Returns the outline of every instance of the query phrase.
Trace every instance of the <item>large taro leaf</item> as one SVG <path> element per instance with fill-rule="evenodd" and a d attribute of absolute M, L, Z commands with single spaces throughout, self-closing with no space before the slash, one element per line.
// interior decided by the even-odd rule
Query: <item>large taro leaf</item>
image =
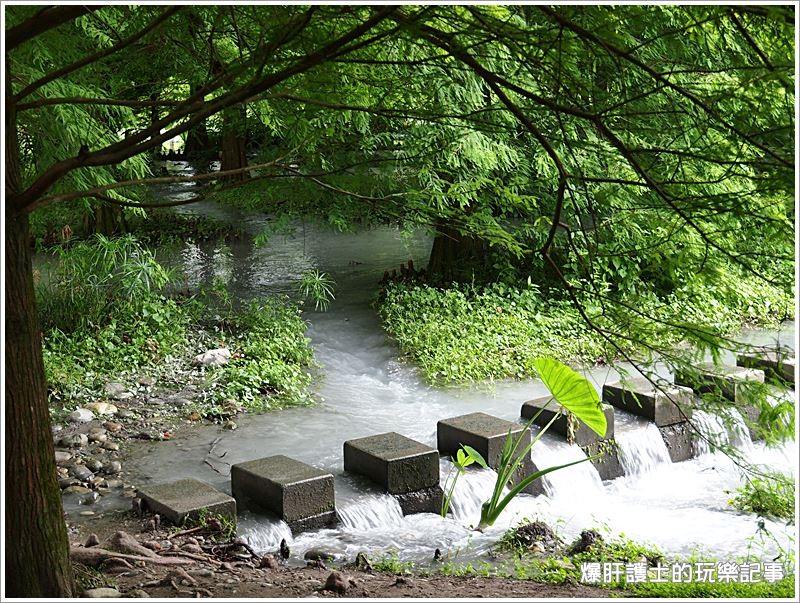
<path fill-rule="evenodd" d="M 533 364 L 543 382 L 557 402 L 573 414 L 601 437 L 605 437 L 607 426 L 605 415 L 602 410 L 599 397 L 596 390 L 588 380 L 557 360 L 543 357 L 535 360 Z"/>

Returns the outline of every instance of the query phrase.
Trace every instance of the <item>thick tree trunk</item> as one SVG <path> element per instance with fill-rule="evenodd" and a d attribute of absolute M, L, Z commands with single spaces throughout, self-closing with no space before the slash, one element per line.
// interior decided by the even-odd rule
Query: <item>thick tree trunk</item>
<path fill-rule="evenodd" d="M 87 214 L 84 225 L 86 234 L 91 234 L 95 233 L 109 236 L 123 233 L 127 230 L 125 224 L 124 215 L 121 207 L 104 203 L 99 203 L 95 206 L 92 214 Z"/>
<path fill-rule="evenodd" d="M 486 250 L 484 242 L 474 237 L 462 235 L 459 231 L 443 222 L 439 222 L 436 227 L 437 233 L 434 240 L 429 259 L 427 270 L 429 274 L 448 280 L 453 279 L 457 280 L 471 277 L 473 273 L 483 267 L 486 259 Z"/>
<path fill-rule="evenodd" d="M 187 132 L 185 141 L 184 152 L 187 157 L 192 157 L 207 154 L 209 150 L 210 143 L 205 121 L 202 121 Z M 190 85 L 190 96 L 196 94 L 198 90 L 197 85 Z"/>
<path fill-rule="evenodd" d="M 221 171 L 237 169 L 242 168 L 247 166 L 246 152 L 246 143 L 244 117 L 241 113 L 237 116 L 234 111 L 228 111 L 223 113 L 223 131 L 221 143 Z M 225 180 L 232 181 L 246 180 L 248 176 L 246 172 L 233 176 L 226 177 Z"/>
<path fill-rule="evenodd" d="M 41 339 L 36 312 L 29 242 L 28 214 L 15 212 L 6 205 L 5 224 L 5 307 L 6 312 L 5 363 L 5 565 L 6 595 L 12 597 L 70 597 L 73 593 L 72 573 L 69 558 L 69 546 L 54 462 L 54 448 L 51 432 L 41 347 Z M 7 115 L 6 156 L 6 200 L 19 188 L 19 158 L 13 114 Z"/>

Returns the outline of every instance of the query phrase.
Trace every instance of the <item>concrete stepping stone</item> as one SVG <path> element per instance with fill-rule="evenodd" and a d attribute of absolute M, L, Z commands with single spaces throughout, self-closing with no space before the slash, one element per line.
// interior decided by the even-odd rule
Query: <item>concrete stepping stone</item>
<path fill-rule="evenodd" d="M 794 353 L 789 352 L 783 353 L 776 351 L 767 351 L 758 353 L 742 353 L 737 355 L 737 366 L 763 370 L 766 376 L 777 380 L 782 383 L 787 383 L 794 387 L 795 385 L 795 379 L 796 359 Z"/>
<path fill-rule="evenodd" d="M 595 466 L 602 480 L 614 479 L 625 474 L 618 457 L 618 451 L 614 437 L 614 416 L 613 407 L 607 404 L 602 404 L 602 408 L 606 418 L 607 426 L 606 437 L 602 438 L 595 432 L 579 421 L 575 424 L 574 435 L 574 443 L 581 447 L 588 456 L 603 455 L 599 458 L 590 461 Z M 557 403 L 551 402 L 552 396 L 546 395 L 525 402 L 521 409 L 521 416 L 527 420 L 533 419 L 541 408 L 545 408 L 533 422 L 541 427 L 546 426 L 554 415 L 558 413 L 558 417 L 548 429 L 548 433 L 555 433 L 567 440 L 569 427 L 567 415 L 563 412 Z"/>
<path fill-rule="evenodd" d="M 437 425 L 437 446 L 441 454 L 454 456 L 462 445 L 470 446 L 480 453 L 491 468 L 497 469 L 504 444 L 509 431 L 515 439 L 523 432 L 527 432 L 519 449 L 526 447 L 530 442 L 531 435 L 529 430 L 522 425 L 480 412 L 476 412 L 439 421 Z M 538 470 L 528 454 L 522 466 L 512 479 L 512 483 L 517 483 L 526 476 Z M 543 494 L 544 490 L 540 480 L 536 480 L 523 491 L 533 495 Z"/>
<path fill-rule="evenodd" d="M 692 429 L 689 422 L 684 422 L 658 427 L 670 456 L 671 461 L 674 463 L 685 461 L 697 456 L 697 452 L 694 447 L 692 435 Z"/>
<path fill-rule="evenodd" d="M 419 442 L 394 432 L 390 432 L 357 439 L 349 440 L 344 443 L 344 467 L 346 471 L 364 476 L 381 487 L 386 492 L 396 496 L 405 515 L 424 512 L 438 513 L 441 508 L 443 493 L 440 486 L 439 467 L 439 456 L 437 451 Z"/>
<path fill-rule="evenodd" d="M 231 469 L 231 481 L 232 493 L 240 505 L 255 510 L 264 509 L 275 514 L 286 522 L 294 533 L 329 527 L 337 522 L 335 507 L 334 482 L 333 475 L 302 462 L 283 455 L 276 455 L 233 465 Z"/>
<path fill-rule="evenodd" d="M 604 402 L 631 413 L 651 420 L 659 427 L 680 423 L 691 417 L 693 394 L 691 388 L 665 384 L 657 388 L 645 378 L 634 378 L 609 384 L 604 384 L 602 392 L 602 398 Z"/>
<path fill-rule="evenodd" d="M 201 515 L 222 516 L 235 522 L 236 518 L 236 500 L 209 485 L 193 478 L 187 478 L 171 482 L 154 485 L 149 485 L 138 489 L 138 494 L 142 500 L 144 508 L 154 513 L 158 513 L 161 517 L 175 525 L 183 525 L 187 519 L 196 521 Z"/>
<path fill-rule="evenodd" d="M 675 383 L 693 388 L 699 394 L 719 391 L 725 398 L 737 402 L 746 402 L 747 388 L 753 384 L 764 383 L 765 377 L 763 370 L 738 366 L 717 366 L 710 362 L 701 364 L 693 371 L 678 371 L 675 376 Z"/>

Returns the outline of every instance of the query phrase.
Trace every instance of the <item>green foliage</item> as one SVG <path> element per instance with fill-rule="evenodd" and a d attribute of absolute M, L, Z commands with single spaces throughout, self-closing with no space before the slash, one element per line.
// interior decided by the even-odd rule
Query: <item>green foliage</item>
<path fill-rule="evenodd" d="M 773 598 L 789 600 L 795 600 L 795 584 L 794 577 L 789 576 L 772 583 L 763 581 L 750 583 L 731 582 L 727 583 L 721 582 L 710 583 L 704 582 L 687 582 L 681 583 L 673 582 L 657 583 L 651 582 L 631 584 L 625 587 L 625 595 L 634 597 L 651 598 L 682 599 L 693 599 L 714 598 L 763 600 Z"/>
<path fill-rule="evenodd" d="M 458 479 L 466 472 L 466 468 L 476 463 L 483 468 L 488 468 L 487 463 L 481 454 L 473 448 L 467 445 L 463 445 L 457 451 L 455 459 L 453 459 L 454 475 L 449 475 L 445 483 L 443 500 L 440 515 L 446 518 L 450 505 Z"/>
<path fill-rule="evenodd" d="M 335 299 L 334 292 L 334 282 L 332 278 L 319 270 L 314 269 L 302 272 L 298 285 L 298 289 L 303 298 L 313 301 L 315 309 L 324 311 L 328 308 L 331 301 Z"/>
<path fill-rule="evenodd" d="M 793 523 L 795 519 L 795 492 L 796 488 L 795 479 L 791 476 L 776 472 L 768 472 L 764 475 L 749 477 L 743 486 L 737 489 L 734 496 L 729 502 L 734 508 L 744 512 L 757 514 L 761 516 L 783 519 Z"/>
<path fill-rule="evenodd" d="M 536 480 L 549 473 L 595 458 L 591 457 L 537 471 L 518 480 L 511 486 L 509 492 L 504 495 L 505 488 L 509 486 L 515 474 L 524 467 L 526 459 L 530 459 L 530 452 L 533 447 L 559 416 L 560 412 L 555 412 L 550 420 L 524 447 L 520 448 L 526 438 L 530 437 L 528 433 L 529 428 L 549 405 L 549 400 L 531 419 L 517 437 L 513 437 L 511 431 L 507 434 L 497 465 L 497 477 L 491 498 L 482 505 L 480 527 L 491 526 L 510 502 Z M 604 437 L 606 430 L 606 422 L 596 390 L 587 379 L 581 376 L 568 367 L 552 359 L 540 358 L 534 361 L 534 365 L 540 373 L 543 381 L 555 400 L 567 412 Z"/>

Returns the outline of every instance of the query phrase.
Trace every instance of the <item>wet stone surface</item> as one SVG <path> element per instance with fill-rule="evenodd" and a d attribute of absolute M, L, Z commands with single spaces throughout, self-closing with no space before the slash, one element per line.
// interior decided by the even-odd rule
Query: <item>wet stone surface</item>
<path fill-rule="evenodd" d="M 344 445 L 344 467 L 346 471 L 365 476 L 382 487 L 387 492 L 393 494 L 403 494 L 433 487 L 439 485 L 439 456 L 437 451 L 421 443 L 394 432 L 346 441 Z"/>
<path fill-rule="evenodd" d="M 659 427 L 683 422 L 691 417 L 691 408 L 693 400 L 693 393 L 690 388 L 667 384 L 659 384 L 658 388 L 645 378 L 621 381 L 603 386 L 603 401 L 607 403 L 636 415 L 644 417 L 654 422 Z"/>
<path fill-rule="evenodd" d="M 787 382 L 793 386 L 795 385 L 795 379 L 796 359 L 793 353 L 780 353 L 776 351 L 770 351 L 759 353 L 745 353 L 737 355 L 737 366 L 763 370 L 766 377 L 776 378 L 781 382 Z"/>
<path fill-rule="evenodd" d="M 691 387 L 699 394 L 708 393 L 717 391 L 730 400 L 740 402 L 746 402 L 747 389 L 753 384 L 764 383 L 765 377 L 763 370 L 738 366 L 716 366 L 712 363 L 702 363 L 693 372 L 678 372 L 675 377 L 675 383 Z"/>
<path fill-rule="evenodd" d="M 139 494 L 146 510 L 159 514 L 165 519 L 176 525 L 181 525 L 187 519 L 197 519 L 201 512 L 224 516 L 234 521 L 236 517 L 236 501 L 232 498 L 207 484 L 196 479 L 188 478 L 162 484 L 147 486 L 139 489 Z"/>
<path fill-rule="evenodd" d="M 680 462 L 688 460 L 697 455 L 692 439 L 692 429 L 687 422 L 658 427 L 665 443 L 672 462 Z"/>
<path fill-rule="evenodd" d="M 293 532 L 332 526 L 336 522 L 334 488 L 334 480 L 333 475 L 302 462 L 283 455 L 277 455 L 233 465 L 231 472 L 232 493 L 241 506 L 257 510 L 266 510 L 273 513 L 288 523 Z"/>

